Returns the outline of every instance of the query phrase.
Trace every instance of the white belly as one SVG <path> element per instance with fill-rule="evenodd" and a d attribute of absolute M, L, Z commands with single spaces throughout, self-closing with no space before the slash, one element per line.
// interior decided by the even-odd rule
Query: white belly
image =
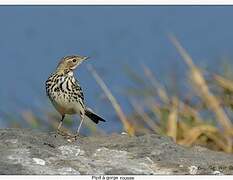
<path fill-rule="evenodd" d="M 82 108 L 80 104 L 74 99 L 67 97 L 69 96 L 65 94 L 65 98 L 63 94 L 64 93 L 59 93 L 61 94 L 55 94 L 55 96 L 56 98 L 51 99 L 51 101 L 58 112 L 62 114 L 80 114 L 80 110 L 82 110 Z"/>

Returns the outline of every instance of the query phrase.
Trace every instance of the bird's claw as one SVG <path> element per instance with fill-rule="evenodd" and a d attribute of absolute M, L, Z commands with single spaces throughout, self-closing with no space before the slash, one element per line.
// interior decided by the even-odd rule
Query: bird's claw
<path fill-rule="evenodd" d="M 56 138 L 58 135 L 65 136 L 63 137 L 67 136 L 71 136 L 71 134 L 69 134 L 69 133 L 58 129 L 55 135 Z"/>
<path fill-rule="evenodd" d="M 77 140 L 79 136 L 79 134 L 73 134 L 75 135 L 70 135 L 66 136 L 67 140 L 67 141 L 72 142 L 73 142 Z"/>
<path fill-rule="evenodd" d="M 56 138 L 59 134 L 60 135 L 66 138 L 68 142 L 69 141 L 72 142 L 77 140 L 79 136 L 79 134 L 78 133 L 74 134 L 71 134 L 67 132 L 62 131 L 58 129 L 55 135 Z"/>

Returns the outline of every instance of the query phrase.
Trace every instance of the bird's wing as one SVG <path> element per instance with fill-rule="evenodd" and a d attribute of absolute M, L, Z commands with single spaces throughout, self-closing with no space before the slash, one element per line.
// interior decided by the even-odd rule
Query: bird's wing
<path fill-rule="evenodd" d="M 72 84 L 72 88 L 71 88 L 73 92 L 74 95 L 76 96 L 83 107 L 83 108 L 85 107 L 84 102 L 84 96 L 81 86 L 79 84 L 78 80 L 73 77 L 72 76 L 71 82 Z"/>

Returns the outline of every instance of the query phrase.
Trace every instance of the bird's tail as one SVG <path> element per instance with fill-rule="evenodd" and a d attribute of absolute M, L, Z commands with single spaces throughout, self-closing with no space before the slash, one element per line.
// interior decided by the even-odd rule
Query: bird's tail
<path fill-rule="evenodd" d="M 85 114 L 88 118 L 89 118 L 94 122 L 97 124 L 100 122 L 98 121 L 101 121 L 105 122 L 105 120 L 99 116 L 94 113 L 91 109 L 87 108 L 86 107 Z"/>

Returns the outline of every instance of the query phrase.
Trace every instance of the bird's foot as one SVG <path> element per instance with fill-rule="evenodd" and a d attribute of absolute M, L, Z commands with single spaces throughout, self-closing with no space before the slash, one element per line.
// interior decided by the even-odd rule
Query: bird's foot
<path fill-rule="evenodd" d="M 78 139 L 79 135 L 80 134 L 68 134 L 70 135 L 66 136 L 67 141 L 72 142 L 76 141 Z"/>
<path fill-rule="evenodd" d="M 73 134 L 69 133 L 65 131 L 63 131 L 59 129 L 58 129 L 55 135 L 56 138 L 59 134 L 60 135 L 67 139 L 67 141 L 72 142 L 76 141 L 78 138 L 79 137 L 80 137 L 79 133 Z"/>
<path fill-rule="evenodd" d="M 80 137 L 79 133 L 76 133 L 74 136 L 77 141 L 78 137 Z"/>
<path fill-rule="evenodd" d="M 63 131 L 59 129 L 57 129 L 57 131 L 55 135 L 56 138 L 59 134 L 60 135 L 64 137 L 72 135 L 71 134 L 65 131 Z"/>

